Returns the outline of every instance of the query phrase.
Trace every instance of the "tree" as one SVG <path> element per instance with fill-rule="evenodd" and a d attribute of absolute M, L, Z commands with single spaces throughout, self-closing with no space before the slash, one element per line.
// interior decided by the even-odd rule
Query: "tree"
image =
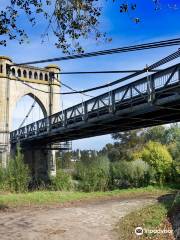
<path fill-rule="evenodd" d="M 103 37 L 106 39 L 106 34 L 99 31 L 97 27 L 98 25 L 98 17 L 100 16 L 101 12 L 100 4 L 95 0 L 54 0 L 56 1 L 48 0 L 44 1 L 40 0 L 11 0 L 0 13 L 0 35 L 4 38 L 0 42 L 1 45 L 7 45 L 7 37 L 11 40 L 18 39 L 20 44 L 27 40 L 28 37 L 24 29 L 22 29 L 19 23 L 19 18 L 23 19 L 22 18 L 25 14 L 32 26 L 36 25 L 39 16 L 46 20 L 47 26 L 45 31 L 42 35 L 43 39 L 48 35 L 50 30 L 54 33 L 57 38 L 56 46 L 64 51 L 64 53 L 68 53 L 71 49 L 78 52 L 84 51 L 80 45 L 79 40 L 83 38 L 87 38 L 90 34 L 94 34 L 95 39 L 97 40 Z"/>
<path fill-rule="evenodd" d="M 172 144 L 180 141 L 180 129 L 178 123 L 174 123 L 173 125 L 172 123 L 170 127 L 166 129 L 166 135 L 165 133 L 166 139 L 166 144 Z"/>
<path fill-rule="evenodd" d="M 166 128 L 163 126 L 155 126 L 157 127 L 148 128 L 144 133 L 144 138 L 146 142 L 151 141 L 160 142 L 162 144 L 166 144 L 167 140 Z"/>
<path fill-rule="evenodd" d="M 1 45 L 7 45 L 7 39 L 13 40 L 18 39 L 20 44 L 27 40 L 28 36 L 26 32 L 22 27 L 19 19 L 22 19 L 26 15 L 29 21 L 32 26 L 36 25 L 38 19 L 45 19 L 47 24 L 45 31 L 42 35 L 43 40 L 52 31 L 57 38 L 56 46 L 62 49 L 64 53 L 69 53 L 74 51 L 79 52 L 83 52 L 83 48 L 80 44 L 80 40 L 85 39 L 93 35 L 96 40 L 103 39 L 110 42 L 111 38 L 107 38 L 106 33 L 102 32 L 98 29 L 99 19 L 103 9 L 101 5 L 102 2 L 97 0 L 48 0 L 44 1 L 40 0 L 10 0 L 0 13 L 0 35 L 2 36 L 2 40 L 0 40 Z M 136 17 L 131 17 L 131 12 L 136 10 L 138 4 L 134 3 L 130 3 L 122 0 L 119 4 L 120 11 L 122 14 L 126 14 L 136 23 L 140 23 L 140 18 Z M 155 10 L 159 10 L 161 6 L 160 0 L 156 0 L 152 1 L 150 0 L 155 6 Z M 175 4 L 170 7 L 175 9 Z M 115 0 L 111 1 L 115 3 Z"/>
<path fill-rule="evenodd" d="M 161 126 L 157 126 L 149 128 L 145 131 L 144 132 L 144 138 L 145 142 L 151 141 L 160 142 L 161 144 L 165 144 L 168 145 L 174 143 L 180 139 L 180 129 L 177 123 L 173 124 L 171 124 L 170 127 Z"/>
<path fill-rule="evenodd" d="M 143 150 L 142 149 L 141 156 L 142 160 L 146 162 L 152 167 L 155 169 L 156 173 L 156 177 L 157 181 L 161 184 L 164 182 L 165 178 L 170 171 L 172 166 L 172 158 L 170 154 L 167 149 L 167 147 L 162 145 L 161 143 L 149 141 L 151 142 L 147 143 Z"/>
<path fill-rule="evenodd" d="M 136 148 L 139 143 L 140 145 L 143 141 L 142 136 L 142 129 L 137 129 L 139 130 L 134 130 L 123 132 L 116 133 L 112 134 L 112 138 L 115 140 L 118 140 L 119 143 L 127 147 L 128 148 Z"/>
<path fill-rule="evenodd" d="M 112 134 L 113 139 L 118 140 L 118 142 L 115 142 L 114 147 L 116 150 L 117 148 L 119 152 L 119 156 L 121 160 L 132 160 L 134 152 L 136 152 L 143 146 L 144 140 L 143 136 L 143 132 L 140 128 L 139 130 L 135 130 L 123 132 Z"/>
<path fill-rule="evenodd" d="M 111 162 L 115 162 L 121 160 L 123 156 L 122 155 L 118 148 L 114 148 L 116 147 L 112 148 L 112 149 L 108 151 L 107 155 L 109 159 Z"/>

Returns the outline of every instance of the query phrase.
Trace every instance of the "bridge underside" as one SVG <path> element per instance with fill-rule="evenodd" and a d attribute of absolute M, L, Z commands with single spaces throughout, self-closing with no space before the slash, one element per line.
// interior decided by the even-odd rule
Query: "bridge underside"
<path fill-rule="evenodd" d="M 68 124 L 68 127 L 56 127 L 52 128 L 50 132 L 34 137 L 29 138 L 22 141 L 23 145 L 42 145 L 50 143 L 59 142 L 97 136 L 111 133 L 136 129 L 159 125 L 176 122 L 180 121 L 180 94 L 173 94 L 171 95 L 160 99 L 155 102 L 157 103 L 143 103 L 133 106 L 123 106 L 124 109 L 121 110 L 122 106 L 114 113 L 110 112 L 106 112 L 106 110 L 102 108 L 102 112 L 94 113 L 88 116 L 88 121 L 78 121 L 81 119 L 73 119 L 71 123 Z M 115 107 L 118 109 L 118 106 Z"/>
<path fill-rule="evenodd" d="M 107 134 L 111 133 L 136 129 L 171 123 L 180 121 L 180 64 L 177 64 L 162 71 L 123 86 L 88 100 L 82 104 L 78 104 L 63 111 L 54 114 L 48 117 L 26 126 L 11 133 L 11 145 L 15 144 L 20 141 L 23 147 L 32 146 L 41 146 L 53 143 L 90 137 Z"/>

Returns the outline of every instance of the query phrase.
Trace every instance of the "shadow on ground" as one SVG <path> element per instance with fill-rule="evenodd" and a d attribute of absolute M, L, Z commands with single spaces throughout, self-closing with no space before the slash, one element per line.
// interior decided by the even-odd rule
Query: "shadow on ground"
<path fill-rule="evenodd" d="M 168 212 L 167 218 L 168 216 L 168 221 L 172 227 L 173 231 L 174 237 L 176 240 L 180 240 L 180 203 L 174 204 L 175 194 L 166 194 L 168 195 L 164 195 L 158 198 L 158 201 L 165 206 Z"/>
<path fill-rule="evenodd" d="M 0 211 L 6 211 L 8 208 L 9 207 L 3 204 L 0 204 Z"/>

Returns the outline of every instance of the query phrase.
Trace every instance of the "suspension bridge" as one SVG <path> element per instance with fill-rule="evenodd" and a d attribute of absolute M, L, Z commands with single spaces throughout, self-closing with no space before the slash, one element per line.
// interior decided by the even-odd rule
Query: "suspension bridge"
<path fill-rule="evenodd" d="M 132 70 L 80 72 L 67 72 L 61 73 L 59 67 L 55 65 L 49 65 L 44 68 L 33 67 L 26 64 L 34 64 L 80 58 L 118 53 L 170 46 L 180 45 L 180 39 L 171 40 L 139 45 L 71 56 L 16 64 L 6 57 L 0 57 L 0 73 L 2 88 L 0 88 L 0 103 L 1 107 L 0 118 L 0 138 L 1 146 L 5 146 L 0 150 L 1 162 L 7 163 L 8 153 L 15 154 L 17 144 L 20 144 L 24 155 L 25 161 L 31 166 L 32 174 L 39 177 L 46 176 L 49 170 L 55 173 L 56 169 L 55 157 L 55 149 L 69 149 L 68 141 L 85 138 L 117 132 L 130 130 L 180 121 L 180 64 L 176 64 L 164 69 L 158 69 L 163 65 L 180 57 L 180 49 L 141 70 Z M 59 80 L 59 74 L 85 74 L 116 73 L 131 73 L 131 74 L 111 82 L 98 86 L 83 90 L 76 90 Z M 26 95 L 31 96 L 34 100 L 33 104 L 18 129 L 10 132 L 11 127 L 12 113 L 15 104 L 21 97 Z M 66 109 L 60 109 L 60 95 L 69 95 L 71 94 L 82 94 L 90 97 L 89 99 Z M 36 101 L 41 107 L 44 117 L 39 120 L 27 125 L 24 125 L 34 106 Z M 92 98 L 89 92 L 114 86 L 125 81 L 128 83 L 109 91 Z M 69 92 L 59 92 L 62 85 L 68 88 Z M 17 88 L 17 92 L 13 90 Z"/>
<path fill-rule="evenodd" d="M 180 119 L 180 64 L 177 64 L 161 71 L 142 78 L 123 86 L 98 96 L 54 114 L 50 116 L 18 129 L 10 133 L 11 144 L 19 141 L 23 144 L 44 144 L 78 139 L 106 134 L 119 131 L 123 131 L 169 123 L 179 121 Z"/>

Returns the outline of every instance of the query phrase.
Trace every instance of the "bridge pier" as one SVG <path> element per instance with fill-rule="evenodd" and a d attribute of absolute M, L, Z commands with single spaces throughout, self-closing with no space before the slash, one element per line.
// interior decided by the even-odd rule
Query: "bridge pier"
<path fill-rule="evenodd" d="M 55 150 L 51 150 L 51 147 L 48 145 L 44 146 L 23 146 L 21 149 L 22 153 L 24 156 L 24 161 L 29 167 L 31 174 L 33 180 L 38 180 L 46 182 L 48 182 L 50 176 L 55 176 L 56 174 L 56 152 Z M 13 145 L 12 147 L 11 145 L 11 157 L 15 156 L 16 152 L 17 145 Z"/>
<path fill-rule="evenodd" d="M 2 167 L 5 168 L 6 168 L 8 160 L 8 152 L 3 149 L 0 153 L 0 162 Z"/>

